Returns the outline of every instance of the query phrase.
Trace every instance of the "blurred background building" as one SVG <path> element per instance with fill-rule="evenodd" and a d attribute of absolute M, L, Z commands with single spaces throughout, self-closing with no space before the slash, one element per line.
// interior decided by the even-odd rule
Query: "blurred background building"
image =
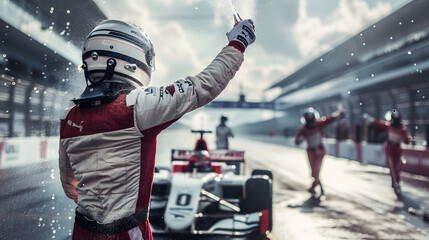
<path fill-rule="evenodd" d="M 62 1 L 12 0 L 1 0 L 0 6 L 0 137 L 43 135 L 49 136 L 58 134 L 59 117 L 70 99 L 74 97 L 69 92 L 78 81 L 80 86 L 83 81 L 81 74 L 76 75 L 81 60 L 80 51 L 82 41 L 93 27 L 101 20 L 106 18 L 94 2 L 86 0 Z"/>
<path fill-rule="evenodd" d="M 429 1 L 415 0 L 385 18 L 373 24 L 328 52 L 318 57 L 288 76 L 274 84 L 269 89 L 280 88 L 282 93 L 273 101 L 276 111 L 285 112 L 285 116 L 242 126 L 239 131 L 260 134 L 265 134 L 271 130 L 287 136 L 294 136 L 300 123 L 299 119 L 302 115 L 302 110 L 310 106 L 316 108 L 322 116 L 327 115 L 341 107 L 348 110 L 349 134 L 339 134 L 338 126 L 333 125 L 325 130 L 325 136 L 340 139 L 344 136 L 359 141 L 364 139 L 370 142 L 384 142 L 385 133 L 369 127 L 364 127 L 362 116 L 365 112 L 381 120 L 385 120 L 385 114 L 394 108 L 399 110 L 403 116 L 404 123 L 417 145 L 427 145 L 429 133 L 429 18 L 426 11 L 429 7 Z"/>
<path fill-rule="evenodd" d="M 429 8 L 429 1 L 415 0 L 378 22 L 374 23 L 341 44 L 311 61 L 293 73 L 272 85 L 270 89 L 281 88 L 281 94 L 271 102 L 247 102 L 243 93 L 237 98 L 237 102 L 223 101 L 216 101 L 207 106 L 213 108 L 243 108 L 237 118 L 253 113 L 251 109 L 259 108 L 267 110 L 274 109 L 268 120 L 243 124 L 235 131 L 256 134 L 273 134 L 287 136 L 294 136 L 300 123 L 301 111 L 310 106 L 315 108 L 323 115 L 330 114 L 340 106 L 348 110 L 349 115 L 341 128 L 333 125 L 325 130 L 326 137 L 341 139 L 366 140 L 370 142 L 381 142 L 385 139 L 384 133 L 365 125 L 362 118 L 364 112 L 383 120 L 386 112 L 394 108 L 401 112 L 405 123 L 416 144 L 426 146 L 429 133 L 429 70 L 429 18 L 425 10 Z M 67 1 L 3 0 L 0 5 L 0 137 L 27 136 L 52 136 L 58 134 L 58 118 L 63 110 L 83 87 L 83 76 L 78 71 L 82 41 L 93 27 L 106 16 L 94 1 L 83 0 Z"/>

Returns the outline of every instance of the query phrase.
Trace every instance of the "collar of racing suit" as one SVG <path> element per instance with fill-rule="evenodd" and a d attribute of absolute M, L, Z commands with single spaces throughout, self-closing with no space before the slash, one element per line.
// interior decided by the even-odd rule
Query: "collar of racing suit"
<path fill-rule="evenodd" d="M 128 84 L 116 82 L 107 82 L 105 81 L 98 84 L 90 85 L 92 86 L 87 86 L 83 93 L 78 97 L 74 98 L 72 101 L 80 107 L 98 106 L 99 105 L 108 103 L 113 102 L 116 98 L 122 94 L 127 94 L 132 90 L 136 88 Z"/>

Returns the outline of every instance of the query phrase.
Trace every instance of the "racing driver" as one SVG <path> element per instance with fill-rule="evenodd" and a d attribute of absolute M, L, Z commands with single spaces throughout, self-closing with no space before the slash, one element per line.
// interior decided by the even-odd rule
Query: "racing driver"
<path fill-rule="evenodd" d="M 137 239 L 151 240 L 152 236 L 148 219 L 148 213 L 154 170 L 157 135 L 163 130 L 176 121 L 186 113 L 205 105 L 218 96 L 239 69 L 244 59 L 243 54 L 247 46 L 254 42 L 256 37 L 252 20 L 248 19 L 237 23 L 227 35 L 229 42 L 206 68 L 195 76 L 190 76 L 163 87 L 149 87 L 155 54 L 152 43 L 141 28 L 133 24 L 116 20 L 106 20 L 97 25 L 84 42 L 82 51 L 83 69 L 87 86 L 83 93 L 72 101 L 76 104 L 61 117 L 60 132 L 59 165 L 62 185 L 66 195 L 77 203 L 76 213 L 72 240 Z"/>
<path fill-rule="evenodd" d="M 341 116 L 345 116 L 346 112 L 345 110 L 340 110 L 331 114 L 330 116 L 326 117 L 318 118 L 318 114 L 314 108 L 309 108 L 304 112 L 303 117 L 303 125 L 299 129 L 295 139 L 295 144 L 298 145 L 303 141 L 306 140 L 307 144 L 307 154 L 311 169 L 311 176 L 313 177 L 313 181 L 312 185 L 308 191 L 314 196 L 316 195 L 315 188 L 320 185 L 321 195 L 325 194 L 323 188 L 319 178 L 319 174 L 321 167 L 322 161 L 326 152 L 325 148 L 322 141 L 322 129 L 334 121 Z"/>

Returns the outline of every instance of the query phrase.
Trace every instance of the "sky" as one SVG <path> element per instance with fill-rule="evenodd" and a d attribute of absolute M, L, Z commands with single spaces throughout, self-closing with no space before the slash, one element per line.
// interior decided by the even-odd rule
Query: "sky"
<path fill-rule="evenodd" d="M 251 18 L 255 24 L 257 39 L 244 53 L 245 60 L 241 68 L 227 88 L 217 99 L 224 100 L 238 100 L 240 91 L 245 92 L 247 101 L 265 101 L 273 99 L 280 93 L 280 89 L 266 91 L 269 87 L 300 68 L 310 61 L 328 51 L 406 4 L 411 0 L 231 0 L 236 9 L 243 19 Z M 233 25 L 232 11 L 229 0 L 94 0 L 108 18 L 132 22 L 142 27 L 148 35 L 154 45 L 156 54 L 156 69 L 152 76 L 151 85 L 158 86 L 166 85 L 190 75 L 195 75 L 205 68 L 228 42 L 226 35 Z"/>

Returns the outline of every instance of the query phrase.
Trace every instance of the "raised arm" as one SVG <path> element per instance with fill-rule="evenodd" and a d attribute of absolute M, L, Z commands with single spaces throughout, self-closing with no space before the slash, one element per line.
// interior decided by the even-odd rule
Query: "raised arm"
<path fill-rule="evenodd" d="M 165 123 L 176 120 L 188 112 L 205 105 L 218 96 L 237 72 L 243 61 L 243 57 L 242 53 L 232 46 L 227 46 L 221 52 L 204 70 L 195 76 L 191 76 L 175 82 L 167 86 L 159 87 L 150 87 L 135 90 L 127 96 L 127 103 L 134 103 L 136 119 L 138 127 L 141 131 L 155 127 L 161 123 Z"/>
<path fill-rule="evenodd" d="M 184 79 L 179 80 L 167 86 L 157 88 L 153 87 L 148 87 L 144 89 L 136 89 L 127 96 L 127 104 L 135 106 L 136 121 L 139 129 L 143 131 L 157 127 L 156 130 L 149 134 L 154 134 L 163 129 L 160 123 L 168 123 L 176 120 L 188 112 L 207 104 L 220 94 L 226 87 L 239 69 L 244 59 L 243 52 L 248 45 L 254 41 L 255 36 L 253 30 L 253 24 L 249 19 L 241 22 L 230 31 L 228 37 L 230 41 L 206 68 L 195 76 L 189 76 Z M 252 29 L 253 41 L 248 33 L 246 44 L 242 44 L 236 39 L 244 30 L 237 33 L 236 29 Z"/>
<path fill-rule="evenodd" d="M 364 121 L 365 119 L 366 124 L 370 124 L 382 130 L 387 131 L 389 126 L 388 123 L 389 122 L 386 122 L 378 120 L 366 113 L 364 113 L 363 115 Z"/>
<path fill-rule="evenodd" d="M 318 120 L 318 125 L 322 128 L 323 128 L 332 123 L 341 116 L 347 115 L 345 110 L 339 110 L 326 117 L 322 117 L 322 118 Z"/>
<path fill-rule="evenodd" d="M 375 119 L 370 122 L 370 124 L 371 124 L 377 128 L 378 128 L 382 130 L 387 131 L 389 127 L 389 126 L 388 122 L 382 121 Z"/>

